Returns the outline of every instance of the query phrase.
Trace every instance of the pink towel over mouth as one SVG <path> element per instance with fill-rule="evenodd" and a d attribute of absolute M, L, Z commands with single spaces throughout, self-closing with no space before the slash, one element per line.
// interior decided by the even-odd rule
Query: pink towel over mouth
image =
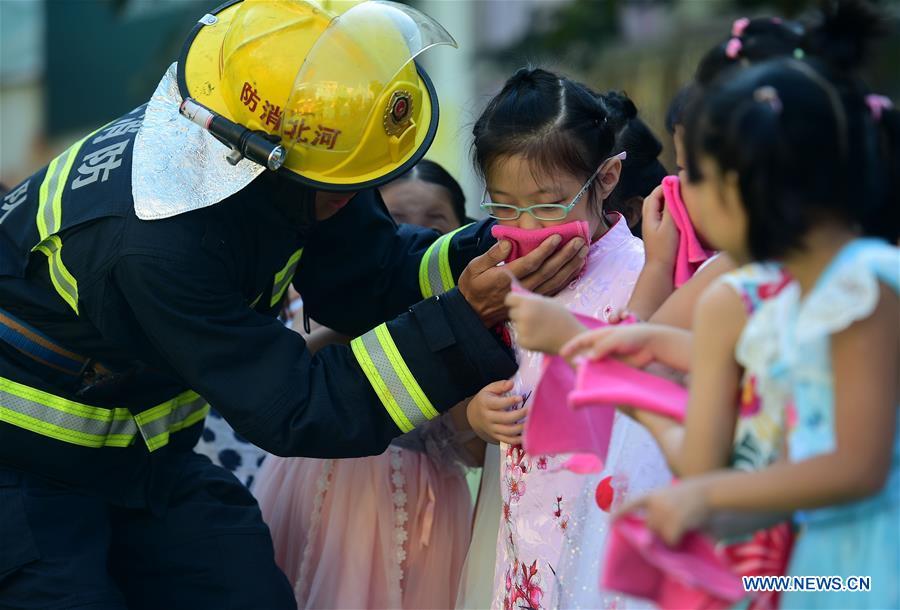
<path fill-rule="evenodd" d="M 703 247 L 690 219 L 686 206 L 681 196 L 680 181 L 677 176 L 667 176 L 662 183 L 666 206 L 672 216 L 679 233 L 679 242 L 676 257 L 674 276 L 674 284 L 676 288 L 684 284 L 698 270 L 701 265 L 715 253 L 714 251 Z"/>
<path fill-rule="evenodd" d="M 491 229 L 491 234 L 498 240 L 508 240 L 511 245 L 511 250 L 505 261 L 509 263 L 528 254 L 534 250 L 545 240 L 553 235 L 560 235 L 562 239 L 558 249 L 576 237 L 581 237 L 586 244 L 590 244 L 590 233 L 588 221 L 573 221 L 541 229 L 530 230 L 512 226 L 494 225 Z"/>
<path fill-rule="evenodd" d="M 713 543 L 705 536 L 697 532 L 688 533 L 676 547 L 669 547 L 648 529 L 642 519 L 634 515 L 627 515 L 614 522 L 609 535 L 600 588 L 615 591 L 650 600 L 664 610 L 699 609 L 726 609 L 744 596 L 741 579 L 730 570 L 725 560 L 718 556 Z"/>

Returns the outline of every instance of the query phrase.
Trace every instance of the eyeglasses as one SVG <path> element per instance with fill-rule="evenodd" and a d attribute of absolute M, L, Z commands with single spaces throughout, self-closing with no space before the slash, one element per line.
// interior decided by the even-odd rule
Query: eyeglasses
<path fill-rule="evenodd" d="M 605 160 L 590 177 L 571 201 L 567 204 L 539 204 L 523 207 L 507 204 L 496 203 L 489 201 L 484 201 L 480 207 L 492 218 L 499 220 L 516 220 L 524 213 L 528 213 L 537 220 L 548 221 L 564 220 L 570 212 L 588 190 L 595 179 L 601 172 L 608 162 L 614 159 L 618 159 L 623 161 L 628 157 L 624 151 Z M 484 199 L 489 195 L 485 188 Z"/>

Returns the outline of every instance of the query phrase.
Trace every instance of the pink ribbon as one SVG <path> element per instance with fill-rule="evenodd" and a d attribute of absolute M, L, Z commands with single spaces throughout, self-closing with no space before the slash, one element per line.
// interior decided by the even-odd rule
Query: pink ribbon
<path fill-rule="evenodd" d="M 734 21 L 732 28 L 732 37 L 741 37 L 749 24 L 750 24 L 750 19 L 745 17 L 738 19 Z"/>
<path fill-rule="evenodd" d="M 874 120 L 880 121 L 884 110 L 888 110 L 894 107 L 893 102 L 885 96 L 874 94 L 870 94 L 865 97 L 866 103 Z"/>

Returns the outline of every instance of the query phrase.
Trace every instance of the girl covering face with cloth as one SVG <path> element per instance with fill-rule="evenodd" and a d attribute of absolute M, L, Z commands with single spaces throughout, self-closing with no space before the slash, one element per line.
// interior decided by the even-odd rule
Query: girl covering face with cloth
<path fill-rule="evenodd" d="M 494 234 L 513 243 L 510 259 L 522 255 L 552 234 L 558 235 L 560 245 L 568 241 L 579 243 L 586 263 L 583 275 L 554 298 L 573 310 L 600 319 L 626 302 L 643 263 L 643 247 L 619 214 L 606 214 L 605 201 L 618 183 L 621 166 L 619 142 L 622 133 L 636 117 L 636 106 L 622 94 L 599 95 L 581 84 L 543 70 L 522 70 L 516 73 L 490 103 L 474 128 L 475 159 L 487 182 L 487 196 L 482 208 L 499 221 Z M 492 604 L 493 608 L 551 608 L 557 606 L 557 569 L 566 540 L 579 525 L 572 520 L 585 487 L 597 480 L 561 469 L 570 456 L 530 456 L 521 448 L 522 419 L 526 416 L 530 397 L 540 375 L 540 355 L 517 347 L 519 371 L 512 381 L 491 384 L 471 401 L 468 412 L 473 428 L 485 438 L 501 442 L 501 493 L 503 501 Z M 613 442 L 618 458 L 609 459 L 606 471 L 622 491 L 652 487 L 668 480 L 668 472 L 648 433 L 624 416 L 614 425 Z M 558 335 L 561 342 L 583 329 L 577 324 Z M 523 402 L 523 409 L 508 411 Z"/>
<path fill-rule="evenodd" d="M 689 183 L 699 205 L 702 229 L 712 242 L 738 261 L 778 260 L 795 280 L 759 307 L 748 322 L 736 349 L 739 362 L 758 371 L 762 383 L 780 388 L 791 398 L 785 409 L 789 460 L 752 473 L 720 472 L 694 477 L 635 502 L 627 510 L 643 509 L 648 525 L 670 543 L 677 543 L 687 531 L 706 526 L 717 511 L 793 511 L 801 529 L 788 570 L 789 575 L 871 576 L 871 592 L 786 592 L 781 605 L 790 608 L 886 608 L 900 605 L 897 574 L 900 569 L 900 440 L 898 425 L 900 338 L 897 327 L 900 254 L 890 243 L 896 240 L 897 181 L 900 156 L 900 116 L 887 99 L 870 94 L 852 74 L 872 24 L 852 30 L 828 61 L 777 60 L 752 67 L 713 87 L 695 107 L 686 126 Z"/>

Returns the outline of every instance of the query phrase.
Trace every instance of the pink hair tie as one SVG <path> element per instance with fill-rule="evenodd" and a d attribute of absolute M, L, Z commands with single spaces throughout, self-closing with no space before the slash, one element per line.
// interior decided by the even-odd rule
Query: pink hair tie
<path fill-rule="evenodd" d="M 732 37 L 741 37 L 746 29 L 750 22 L 749 18 L 744 17 L 738 19 L 734 21 L 732 29 Z"/>
<path fill-rule="evenodd" d="M 725 52 L 727 57 L 731 59 L 737 59 L 739 55 L 742 48 L 742 41 L 738 38 L 731 38 L 727 43 Z"/>
<path fill-rule="evenodd" d="M 866 103 L 874 120 L 876 121 L 880 121 L 884 110 L 888 110 L 894 107 L 893 102 L 885 96 L 874 94 L 870 94 L 865 97 Z"/>
<path fill-rule="evenodd" d="M 771 23 L 778 25 L 782 24 L 782 19 L 778 17 L 774 17 L 772 18 L 771 19 Z"/>

